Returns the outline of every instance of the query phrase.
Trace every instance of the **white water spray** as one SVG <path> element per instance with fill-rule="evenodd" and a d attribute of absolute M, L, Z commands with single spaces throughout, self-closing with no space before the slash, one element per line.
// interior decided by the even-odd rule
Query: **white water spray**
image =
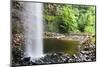
<path fill-rule="evenodd" d="M 25 31 L 24 35 L 25 33 L 25 45 L 26 43 L 25 56 L 27 57 L 31 57 L 31 59 L 35 59 L 40 57 L 43 56 L 43 28 L 42 13 L 42 9 L 43 11 L 42 4 L 40 3 L 35 3 L 27 2 L 24 4 L 24 8 L 25 10 L 23 12 L 23 17 L 22 15 L 23 18 L 23 22 Z"/>

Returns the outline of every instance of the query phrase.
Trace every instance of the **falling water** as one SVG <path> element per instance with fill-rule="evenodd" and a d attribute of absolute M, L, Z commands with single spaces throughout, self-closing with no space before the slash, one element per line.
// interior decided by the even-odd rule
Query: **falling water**
<path fill-rule="evenodd" d="M 26 39 L 25 44 L 26 44 L 25 55 L 27 57 L 31 57 L 33 59 L 38 58 L 42 56 L 43 56 L 43 28 L 42 24 L 43 26 L 42 15 L 42 8 L 43 10 L 42 5 L 41 3 L 35 3 L 27 2 L 24 4 L 23 17 L 22 15 L 23 19 L 23 22 L 25 31 L 24 35 L 25 33 L 25 41 Z"/>

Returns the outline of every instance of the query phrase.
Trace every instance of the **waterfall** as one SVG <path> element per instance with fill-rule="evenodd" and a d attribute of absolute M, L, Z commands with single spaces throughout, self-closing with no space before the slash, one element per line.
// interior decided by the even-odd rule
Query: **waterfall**
<path fill-rule="evenodd" d="M 43 8 L 41 3 L 35 3 L 29 2 L 25 2 L 24 5 L 24 9 L 22 13 L 23 13 L 22 17 L 23 19 L 22 23 L 23 22 L 25 33 L 24 31 L 25 41 L 25 46 L 26 44 L 25 48 L 26 46 L 25 51 L 25 56 L 27 57 L 31 57 L 33 59 L 38 58 L 42 56 L 43 56 L 43 23 L 42 19 L 43 21 L 42 16 L 42 12 Z"/>

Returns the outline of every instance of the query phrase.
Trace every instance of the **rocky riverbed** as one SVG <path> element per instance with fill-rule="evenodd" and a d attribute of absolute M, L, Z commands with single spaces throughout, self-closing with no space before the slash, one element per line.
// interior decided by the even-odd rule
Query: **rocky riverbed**
<path fill-rule="evenodd" d="M 44 57 L 37 59 L 34 60 L 34 58 L 32 61 L 30 57 L 24 57 L 24 52 L 23 48 L 24 46 L 23 35 L 17 35 L 19 34 L 15 35 L 14 35 L 13 39 L 12 54 L 12 67 L 19 66 L 23 66 L 38 65 L 51 64 L 66 63 L 70 63 L 85 62 L 89 62 L 96 61 L 96 47 L 94 43 L 88 42 L 87 41 L 84 43 L 80 45 L 79 50 L 79 54 L 76 54 L 70 55 L 66 53 L 66 54 L 62 52 L 54 53 L 49 53 L 44 55 Z M 82 46 L 83 45 L 85 46 Z"/>

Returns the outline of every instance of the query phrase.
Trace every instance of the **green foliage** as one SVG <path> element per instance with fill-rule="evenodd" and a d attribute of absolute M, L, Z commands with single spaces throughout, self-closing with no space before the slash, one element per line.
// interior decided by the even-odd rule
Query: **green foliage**
<path fill-rule="evenodd" d="M 69 6 L 69 5 L 68 6 L 64 6 L 62 11 L 62 16 L 61 17 L 62 17 L 62 19 L 64 22 L 62 22 L 65 26 L 62 26 L 68 33 L 69 31 L 74 31 L 76 28 L 77 27 L 76 20 L 78 18 L 75 16 L 74 10 L 72 9 L 72 6 Z M 66 26 L 66 27 L 65 27 Z M 66 29 L 67 29 L 67 30 Z"/>
<path fill-rule="evenodd" d="M 47 30 L 45 31 L 56 32 L 62 33 L 77 32 L 83 32 L 94 33 L 95 31 L 95 6 L 78 5 L 74 5 L 58 4 L 44 4 L 44 14 L 45 24 L 46 22 L 45 27 L 47 27 Z"/>

